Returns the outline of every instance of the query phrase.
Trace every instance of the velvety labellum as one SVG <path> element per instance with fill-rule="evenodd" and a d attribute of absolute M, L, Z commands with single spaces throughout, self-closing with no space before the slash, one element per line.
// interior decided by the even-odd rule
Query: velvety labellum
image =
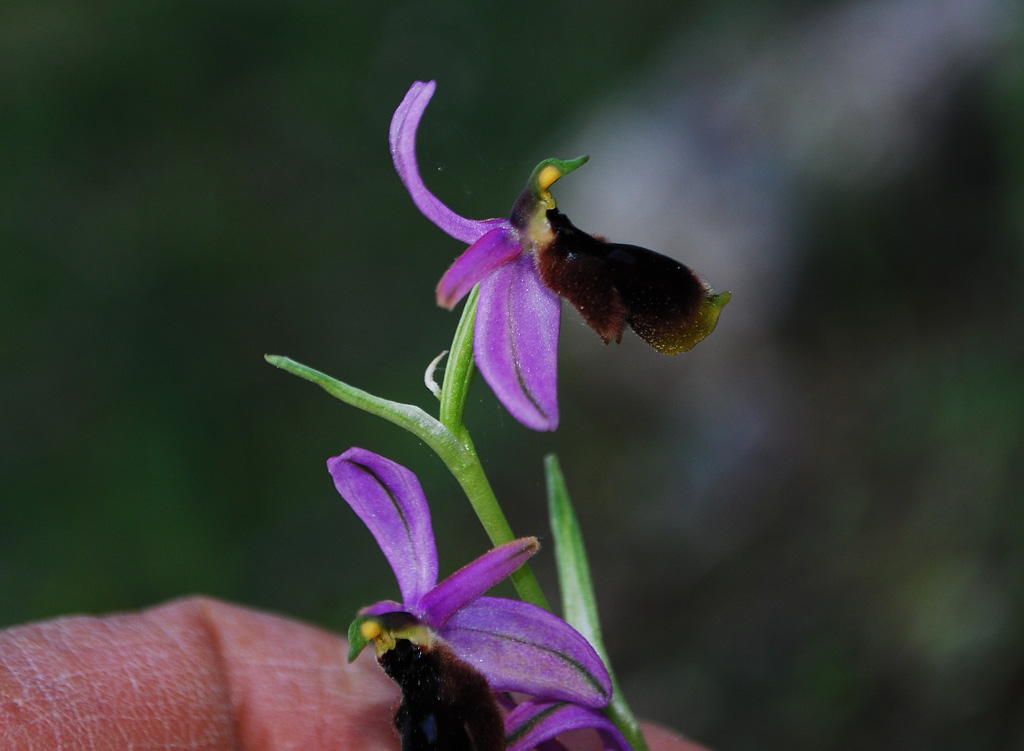
<path fill-rule="evenodd" d="M 689 350 L 713 331 L 722 308 L 729 300 L 729 293 L 716 293 L 688 267 L 671 258 L 641 247 L 608 242 L 579 230 L 558 209 L 549 209 L 546 215 L 554 234 L 554 240 L 537 250 L 538 272 L 548 287 L 569 301 L 605 342 L 619 341 L 627 324 L 642 338 L 659 352 L 672 355 Z"/>
<path fill-rule="evenodd" d="M 392 648 L 377 658 L 384 670 L 401 688 L 403 698 L 393 720 L 401 738 L 403 751 L 500 751 L 504 749 L 504 721 L 490 686 L 481 674 L 458 658 L 447 645 L 438 642 L 428 648 L 400 638 Z"/>

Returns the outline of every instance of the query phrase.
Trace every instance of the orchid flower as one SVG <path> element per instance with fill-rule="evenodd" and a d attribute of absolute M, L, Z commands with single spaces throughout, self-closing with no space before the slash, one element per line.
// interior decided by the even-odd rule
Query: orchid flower
<path fill-rule="evenodd" d="M 537 733 L 558 733 L 577 727 L 594 727 L 604 733 L 609 723 L 597 710 L 609 704 L 612 683 L 604 664 L 586 639 L 558 617 L 529 603 L 481 595 L 521 566 L 539 547 L 536 538 L 524 538 L 496 547 L 439 583 L 437 553 L 427 501 L 414 474 L 396 463 L 366 450 L 354 448 L 327 462 L 338 491 L 374 535 L 397 578 L 403 602 L 383 601 L 362 609 L 349 630 L 350 662 L 372 641 L 379 664 L 402 688 L 403 700 L 395 719 L 407 748 L 433 748 L 440 734 L 450 733 L 479 751 L 489 748 L 497 726 L 499 736 L 492 748 L 504 748 L 505 726 L 493 692 L 514 692 L 531 696 L 541 703 L 520 705 L 508 715 L 519 725 L 561 703 L 587 711 L 555 713 L 555 720 L 539 717 Z"/>
<path fill-rule="evenodd" d="M 716 294 L 703 280 L 679 262 L 641 247 L 606 242 L 579 230 L 557 208 L 549 189 L 556 180 L 583 165 L 588 158 L 544 160 L 535 168 L 508 219 L 471 220 L 456 214 L 428 190 L 419 173 L 415 152 L 416 131 L 435 89 L 435 82 L 414 82 L 392 118 L 389 147 L 398 173 L 420 211 L 449 235 L 470 245 L 443 276 L 437 288 L 437 303 L 451 310 L 476 284 L 481 285 L 475 329 L 475 361 L 483 376 L 507 410 L 525 426 L 538 430 L 556 430 L 559 419 L 557 397 L 557 352 L 560 318 L 559 295 L 567 299 L 606 343 L 620 340 L 626 324 L 658 351 L 673 355 L 691 348 L 713 331 L 730 293 Z"/>

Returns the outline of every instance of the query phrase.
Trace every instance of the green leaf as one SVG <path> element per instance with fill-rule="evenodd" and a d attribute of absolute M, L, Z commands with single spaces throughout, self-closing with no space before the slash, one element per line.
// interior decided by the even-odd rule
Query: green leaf
<path fill-rule="evenodd" d="M 647 751 L 647 746 L 637 720 L 626 702 L 611 665 L 603 640 L 588 559 L 579 525 L 557 457 L 551 453 L 545 460 L 550 523 L 552 529 L 562 602 L 563 618 L 588 640 L 604 662 L 610 673 L 613 685 L 613 697 L 605 712 L 629 741 L 635 751 Z"/>
<path fill-rule="evenodd" d="M 265 358 L 268 363 L 317 385 L 339 400 L 396 424 L 417 436 L 429 446 L 447 463 L 451 461 L 459 463 L 464 459 L 462 446 L 449 429 L 417 406 L 395 402 L 375 396 L 284 356 L 266 354 Z"/>

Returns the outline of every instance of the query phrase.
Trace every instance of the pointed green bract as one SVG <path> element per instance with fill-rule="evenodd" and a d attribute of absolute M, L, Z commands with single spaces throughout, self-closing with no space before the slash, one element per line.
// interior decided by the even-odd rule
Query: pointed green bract
<path fill-rule="evenodd" d="M 588 640 L 601 657 L 609 671 L 613 685 L 613 697 L 605 712 L 628 740 L 635 751 L 644 751 L 648 748 L 637 720 L 626 702 L 611 665 L 603 640 L 588 560 L 580 528 L 557 457 L 551 453 L 545 459 L 550 523 L 554 540 L 555 555 L 562 601 L 563 618 Z"/>
<path fill-rule="evenodd" d="M 429 415 L 418 406 L 400 403 L 381 398 L 333 378 L 321 372 L 283 356 L 266 354 L 265 358 L 268 363 L 317 385 L 339 400 L 382 418 L 411 432 L 426 443 L 443 459 L 457 456 L 461 447 L 453 434 L 437 420 Z"/>

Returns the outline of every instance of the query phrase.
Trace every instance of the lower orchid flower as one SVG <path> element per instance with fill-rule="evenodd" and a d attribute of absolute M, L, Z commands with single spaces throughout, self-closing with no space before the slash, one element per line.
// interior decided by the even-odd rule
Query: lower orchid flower
<path fill-rule="evenodd" d="M 719 294 L 682 263 L 638 246 L 611 243 L 578 230 L 557 208 L 549 189 L 554 182 L 587 162 L 587 156 L 571 160 L 546 159 L 536 167 L 507 219 L 469 220 L 455 213 L 428 190 L 419 173 L 415 152 L 416 131 L 435 89 L 435 82 L 414 82 L 392 118 L 389 141 L 396 169 L 418 208 L 447 234 L 470 245 L 443 276 L 437 288 L 438 305 L 451 309 L 478 283 L 480 289 L 475 331 L 475 360 L 486 381 L 509 412 L 525 426 L 538 430 L 556 430 L 559 419 L 557 397 L 557 352 L 560 318 L 559 295 L 567 299 L 606 343 L 620 340 L 626 324 L 659 352 L 673 355 L 690 349 L 714 330 L 720 313 L 731 297 L 728 292 Z"/>
<path fill-rule="evenodd" d="M 328 461 L 328 467 L 339 492 L 374 535 L 397 578 L 403 602 L 385 601 L 364 608 L 349 629 L 350 662 L 372 641 L 379 664 L 402 689 L 403 700 L 394 718 L 406 751 L 461 749 L 468 751 L 499 751 L 506 748 L 506 730 L 525 728 L 507 747 L 513 751 L 523 751 L 566 730 L 592 726 L 623 749 L 630 748 L 599 710 L 611 701 L 611 679 L 599 656 L 583 636 L 558 617 L 532 604 L 482 595 L 522 565 L 539 548 L 536 538 L 524 538 L 496 547 L 439 583 L 437 553 L 427 501 L 414 474 L 396 463 L 358 447 Z M 504 717 L 494 692 L 514 692 L 532 697 Z"/>

